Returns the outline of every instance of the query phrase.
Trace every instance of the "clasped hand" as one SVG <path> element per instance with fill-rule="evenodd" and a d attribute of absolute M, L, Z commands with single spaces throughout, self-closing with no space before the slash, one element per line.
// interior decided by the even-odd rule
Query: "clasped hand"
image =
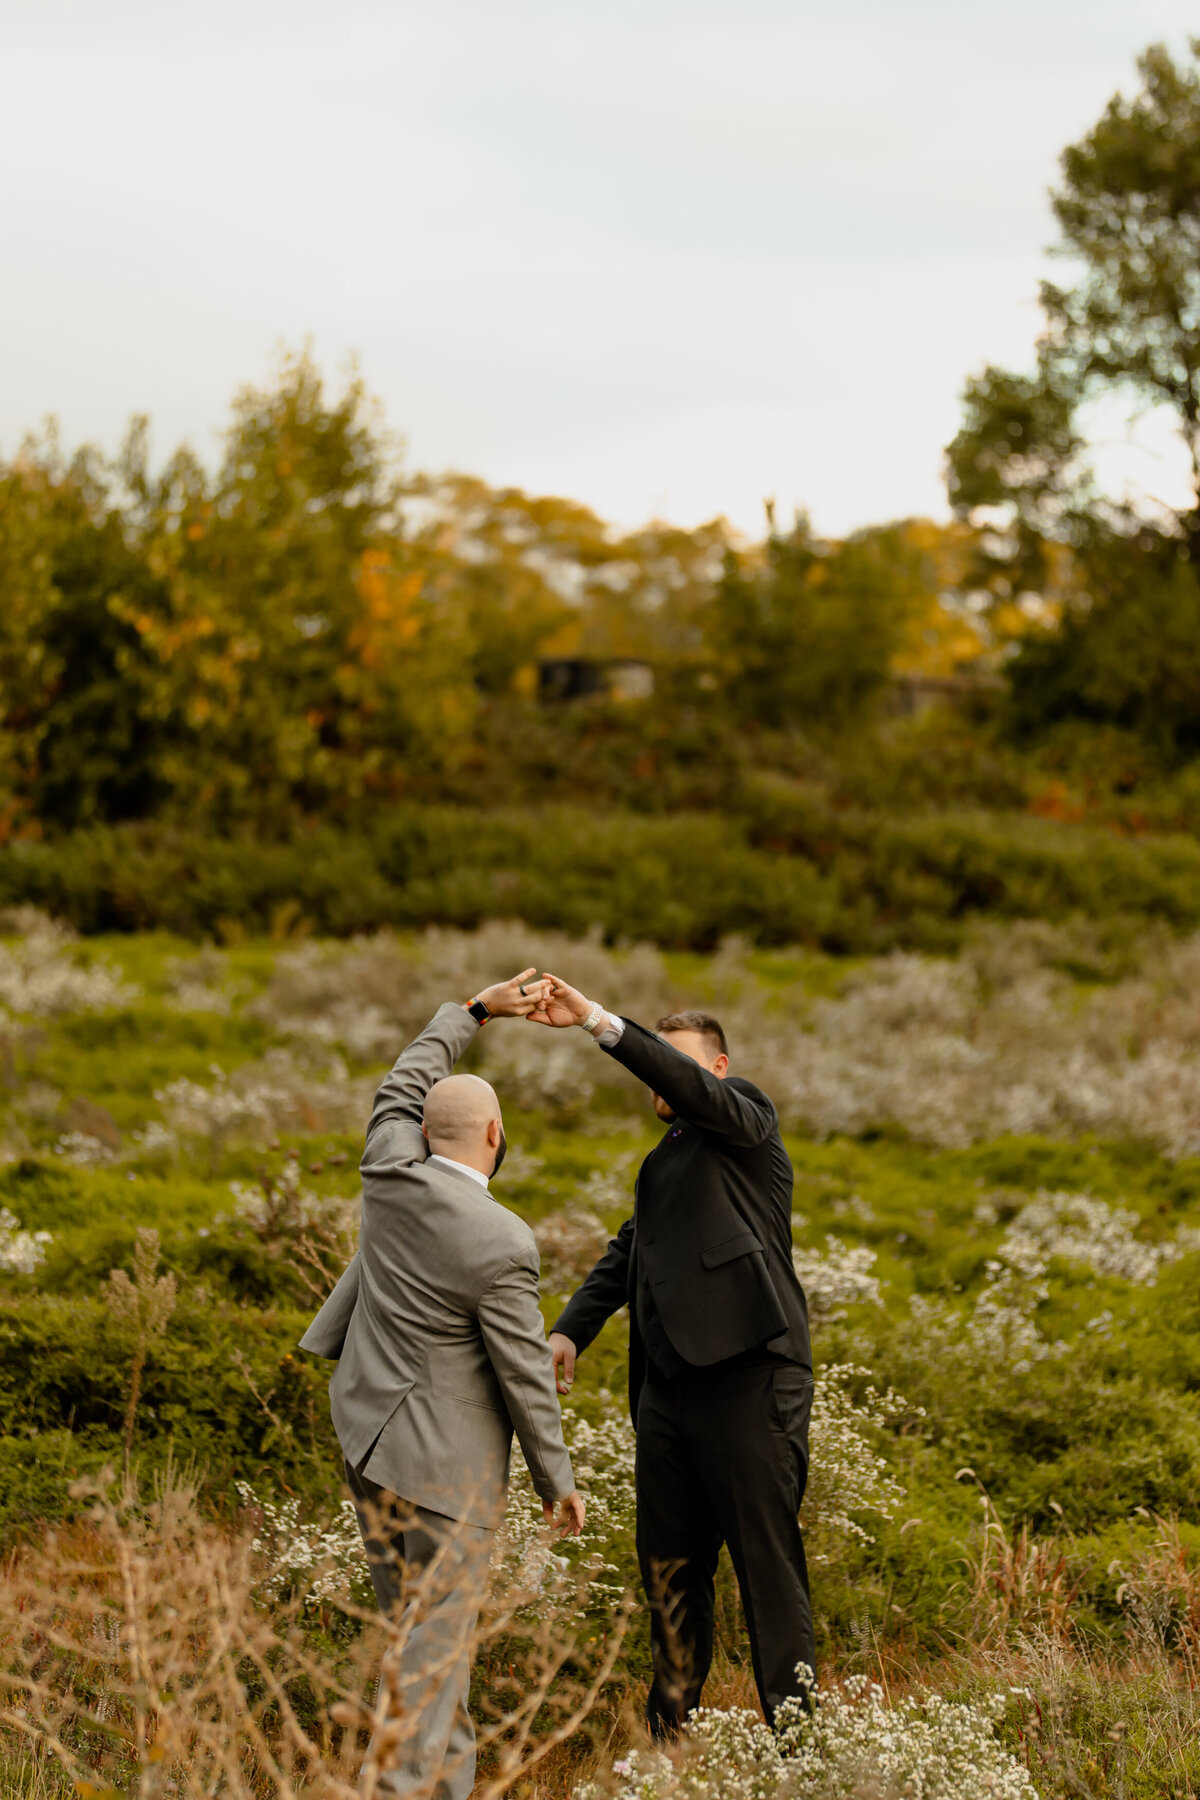
<path fill-rule="evenodd" d="M 592 1003 L 577 990 L 551 973 L 545 973 L 541 978 L 542 995 L 539 1003 L 527 1016 L 529 1021 L 558 1029 L 584 1024 L 592 1011 Z"/>
<path fill-rule="evenodd" d="M 518 1017 L 556 1029 L 584 1024 L 592 1010 L 592 1004 L 580 992 L 549 972 L 537 977 L 535 967 L 529 967 L 508 981 L 495 984 L 477 995 L 493 1017 Z"/>

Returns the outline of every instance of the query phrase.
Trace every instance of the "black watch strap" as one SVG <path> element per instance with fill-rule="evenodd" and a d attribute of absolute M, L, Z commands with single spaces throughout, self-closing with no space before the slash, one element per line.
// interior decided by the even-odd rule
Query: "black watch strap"
<path fill-rule="evenodd" d="M 470 1014 L 476 1021 L 481 1026 L 489 1020 L 492 1016 L 482 1000 L 475 998 L 468 1004 L 467 1009 Z"/>

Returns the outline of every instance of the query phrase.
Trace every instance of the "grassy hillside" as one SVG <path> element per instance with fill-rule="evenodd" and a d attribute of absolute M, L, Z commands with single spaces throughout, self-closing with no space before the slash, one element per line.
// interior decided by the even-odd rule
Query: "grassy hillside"
<path fill-rule="evenodd" d="M 1116 950 L 1084 926 L 994 928 L 971 937 L 958 957 L 835 961 L 813 951 L 617 952 L 507 925 L 343 944 L 247 942 L 198 952 L 163 933 L 77 941 L 28 914 L 0 949 L 7 1103 L 0 1190 L 0 1518 L 9 1543 L 38 1543 L 44 1521 L 86 1517 L 80 1484 L 128 1466 L 146 1496 L 175 1469 L 191 1470 L 199 1532 L 256 1532 L 258 1599 L 335 1670 L 362 1645 L 353 1532 L 338 1539 L 340 1475 L 325 1402 L 327 1366 L 296 1351 L 299 1333 L 353 1243 L 361 1125 L 378 1072 L 441 1000 L 525 960 L 548 964 L 641 1018 L 688 998 L 720 1006 L 741 1067 L 779 1100 L 796 1171 L 794 1242 L 814 1317 L 819 1383 L 807 1518 L 824 1674 L 882 1673 L 897 1693 L 932 1688 L 975 1704 L 1002 1695 L 1001 1736 L 1032 1768 L 1039 1790 L 1158 1795 L 1196 1780 L 1192 1703 L 1200 1516 L 1200 1079 L 1195 944 L 1172 939 Z M 483 1033 L 472 1060 L 502 1092 L 512 1150 L 496 1191 L 533 1223 L 541 1241 L 548 1319 L 628 1210 L 633 1172 L 655 1135 L 640 1092 L 579 1037 L 511 1023 Z M 588 1589 L 570 1605 L 577 1674 L 611 1637 L 619 1592 L 634 1580 L 628 1426 L 622 1404 L 624 1324 L 616 1319 L 582 1361 L 569 1429 L 598 1502 L 594 1535 L 576 1554 Z M 646 1670 L 644 1623 L 637 1618 L 590 1716 L 602 1736 Z M 745 1638 L 725 1573 L 717 1698 L 748 1703 Z M 140 1232 L 144 1371 L 129 1415 L 138 1328 L 108 1271 L 133 1270 Z M 74 1741 L 87 1766 L 122 1787 L 132 1768 L 77 1726 Z M 529 1539 L 532 1496 L 517 1487 L 514 1531 Z M 337 1542 L 332 1585 L 310 1587 Z M 494 1646 L 478 1678 L 497 1680 Z M 1028 1735 L 1034 1705 L 1051 1721 Z M 573 1737 L 576 1767 L 592 1737 Z"/>

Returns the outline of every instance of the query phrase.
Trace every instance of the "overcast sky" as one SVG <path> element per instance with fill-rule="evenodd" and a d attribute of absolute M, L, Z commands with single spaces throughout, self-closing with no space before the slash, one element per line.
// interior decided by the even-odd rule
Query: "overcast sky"
<path fill-rule="evenodd" d="M 755 532 L 764 496 L 806 506 L 825 532 L 912 513 L 945 514 L 941 448 L 955 431 L 962 378 L 987 360 L 1027 365 L 1039 321 L 1035 290 L 1052 230 L 1046 195 L 1062 145 L 1084 132 L 1117 86 L 1133 87 L 1135 54 L 1155 38 L 1181 49 L 1200 19 L 1183 0 L 543 0 L 211 0 L 201 6 L 122 0 L 0 0 L 0 455 L 45 414 L 57 414 L 67 439 L 114 446 L 130 412 L 149 412 L 159 456 L 184 438 L 213 459 L 234 387 L 267 375 L 275 347 L 308 339 L 332 375 L 353 351 L 416 467 L 451 468 L 582 499 L 625 524 L 659 513 L 687 524 L 720 512 Z M 1136 475 L 1165 492 L 1171 470 L 1143 456 Z"/>

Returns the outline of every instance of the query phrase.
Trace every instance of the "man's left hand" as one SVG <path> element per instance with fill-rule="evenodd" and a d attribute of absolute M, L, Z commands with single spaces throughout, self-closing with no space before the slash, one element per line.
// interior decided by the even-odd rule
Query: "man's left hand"
<path fill-rule="evenodd" d="M 535 979 L 536 971 L 534 967 L 530 967 L 508 981 L 495 984 L 478 992 L 475 997 L 483 1003 L 493 1017 L 527 1017 L 540 1007 L 547 987 L 545 979 Z"/>
<path fill-rule="evenodd" d="M 586 1506 L 583 1496 L 576 1491 L 555 1503 L 543 1501 L 543 1512 L 546 1524 L 551 1526 L 554 1537 L 579 1536 L 585 1521 Z"/>

